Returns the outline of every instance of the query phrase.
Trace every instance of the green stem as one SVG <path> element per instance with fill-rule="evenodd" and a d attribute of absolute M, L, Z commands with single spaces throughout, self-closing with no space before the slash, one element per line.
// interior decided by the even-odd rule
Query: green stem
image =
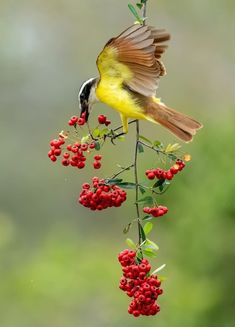
<path fill-rule="evenodd" d="M 136 120 L 136 143 L 135 147 L 134 166 L 134 175 L 136 187 L 136 193 L 135 202 L 137 218 L 138 228 L 139 239 L 138 243 L 139 245 L 143 242 L 141 234 L 141 229 L 142 227 L 140 219 L 140 213 L 138 199 L 139 201 L 139 192 L 138 173 L 138 169 L 137 165 L 138 157 L 138 153 L 139 135 L 139 122 L 140 121 Z"/>

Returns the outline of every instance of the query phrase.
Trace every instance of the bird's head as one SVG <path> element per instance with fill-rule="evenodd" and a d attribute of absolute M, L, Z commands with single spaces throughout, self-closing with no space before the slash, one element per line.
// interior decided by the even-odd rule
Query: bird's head
<path fill-rule="evenodd" d="M 82 84 L 81 88 L 80 88 L 78 97 L 79 105 L 81 111 L 80 116 L 83 116 L 87 122 L 93 104 L 98 101 L 97 97 L 95 92 L 98 80 L 97 78 L 91 78 Z"/>

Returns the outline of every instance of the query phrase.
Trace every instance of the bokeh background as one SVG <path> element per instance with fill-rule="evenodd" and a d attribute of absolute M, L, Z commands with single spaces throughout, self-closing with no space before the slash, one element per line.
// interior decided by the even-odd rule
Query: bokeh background
<path fill-rule="evenodd" d="M 235 2 L 230 0 L 149 1 L 148 11 L 149 23 L 160 28 L 164 27 L 172 33 L 172 39 L 164 60 L 169 74 L 161 80 L 159 94 L 167 104 L 193 116 L 204 123 L 204 129 L 199 132 L 193 143 L 184 146 L 184 151 L 191 153 L 193 160 L 160 202 L 170 206 L 169 214 L 157 222 L 151 237 L 160 245 L 159 257 L 153 262 L 154 268 L 166 262 L 164 289 L 166 294 L 158 299 L 162 309 L 159 317 L 135 319 L 127 314 L 128 298 L 117 288 L 121 271 L 115 255 L 125 247 L 125 237 L 122 233 L 123 228 L 133 215 L 132 198 L 122 208 L 93 213 L 75 203 L 83 181 L 89 181 L 94 174 L 93 170 L 80 172 L 51 163 L 47 157 L 48 143 L 61 130 L 65 128 L 68 118 L 78 112 L 77 95 L 80 84 L 86 79 L 97 75 L 95 63 L 96 57 L 106 41 L 133 23 L 133 18 L 127 8 L 127 0 L 20 0 L 0 0 L 0 7 L 0 140 L 1 144 L 0 181 L 0 327 L 64 327 L 87 326 L 105 327 L 129 326 L 194 327 L 198 326 L 231 327 L 235 325 L 235 285 L 234 280 L 235 270 L 234 221 L 235 209 L 235 177 L 234 160 L 235 152 L 234 105 L 235 101 L 234 24 Z M 125 142 L 115 147 L 108 146 L 101 151 L 104 155 L 104 168 L 98 172 L 99 176 L 109 175 L 116 170 L 116 163 L 124 165 L 130 163 L 131 157 L 130 150 L 134 141 L 131 131 Z M 142 134 L 166 142 L 175 142 L 175 138 L 159 127 L 146 123 L 141 123 Z M 140 172 L 144 177 L 144 170 L 156 164 L 152 153 L 147 152 L 140 158 Z M 118 115 L 103 105 L 97 105 L 93 112 L 107 114 L 114 121 L 119 121 Z M 134 238 L 136 233 L 132 231 L 130 236 Z"/>

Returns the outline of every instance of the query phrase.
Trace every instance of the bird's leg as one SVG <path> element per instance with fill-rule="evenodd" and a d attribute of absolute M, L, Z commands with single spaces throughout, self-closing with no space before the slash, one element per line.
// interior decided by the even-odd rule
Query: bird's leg
<path fill-rule="evenodd" d="M 113 143 L 114 139 L 115 139 L 119 137 L 128 133 L 128 118 L 122 114 L 120 114 L 121 119 L 122 123 L 123 132 L 122 132 L 118 134 L 114 134 L 114 131 L 112 131 L 113 135 L 111 137 L 111 141 L 114 145 L 114 141 Z"/>

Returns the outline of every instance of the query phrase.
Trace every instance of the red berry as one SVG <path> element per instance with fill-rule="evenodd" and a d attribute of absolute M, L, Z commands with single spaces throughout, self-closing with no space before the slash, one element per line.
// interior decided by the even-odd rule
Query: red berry
<path fill-rule="evenodd" d="M 87 151 L 88 147 L 88 145 L 86 144 L 82 144 L 81 147 L 82 152 L 83 151 Z"/>
<path fill-rule="evenodd" d="M 148 178 L 148 179 L 152 180 L 156 177 L 155 176 L 154 172 L 150 171 L 152 172 L 149 172 L 147 176 Z"/>
<path fill-rule="evenodd" d="M 173 176 L 173 175 L 170 170 L 166 172 L 166 179 L 168 180 L 172 180 Z"/>
<path fill-rule="evenodd" d="M 81 126 L 85 124 L 85 119 L 83 118 L 79 118 L 77 122 L 79 126 L 80 125 Z"/>
<path fill-rule="evenodd" d="M 50 157 L 51 161 L 55 162 L 57 160 L 56 156 L 53 155 Z"/>
<path fill-rule="evenodd" d="M 91 143 L 89 146 L 90 149 L 94 149 L 96 145 L 94 144 L 96 143 Z"/>
<path fill-rule="evenodd" d="M 99 115 L 98 118 L 98 122 L 101 124 L 105 124 L 107 118 L 105 118 L 107 117 L 103 115 Z"/>
<path fill-rule="evenodd" d="M 61 161 L 62 165 L 67 166 L 69 166 L 70 162 L 68 161 L 70 160 L 64 159 Z"/>
<path fill-rule="evenodd" d="M 100 161 L 95 161 L 93 164 L 94 169 L 98 169 L 102 166 L 101 165 Z"/>
<path fill-rule="evenodd" d="M 81 161 L 77 163 L 77 167 L 80 169 L 83 169 L 85 167 L 85 163 L 82 161 Z"/>
<path fill-rule="evenodd" d="M 106 120 L 105 125 L 106 126 L 110 125 L 111 123 L 111 121 L 110 120 Z"/>
<path fill-rule="evenodd" d="M 61 149 L 55 149 L 54 152 L 55 157 L 56 156 L 60 156 L 61 154 Z"/>
<path fill-rule="evenodd" d="M 66 152 L 63 154 L 63 156 L 66 160 L 67 159 L 70 157 L 70 154 Z"/>
<path fill-rule="evenodd" d="M 102 159 L 102 156 L 100 155 L 95 155 L 94 158 L 97 162 L 98 161 Z"/>

